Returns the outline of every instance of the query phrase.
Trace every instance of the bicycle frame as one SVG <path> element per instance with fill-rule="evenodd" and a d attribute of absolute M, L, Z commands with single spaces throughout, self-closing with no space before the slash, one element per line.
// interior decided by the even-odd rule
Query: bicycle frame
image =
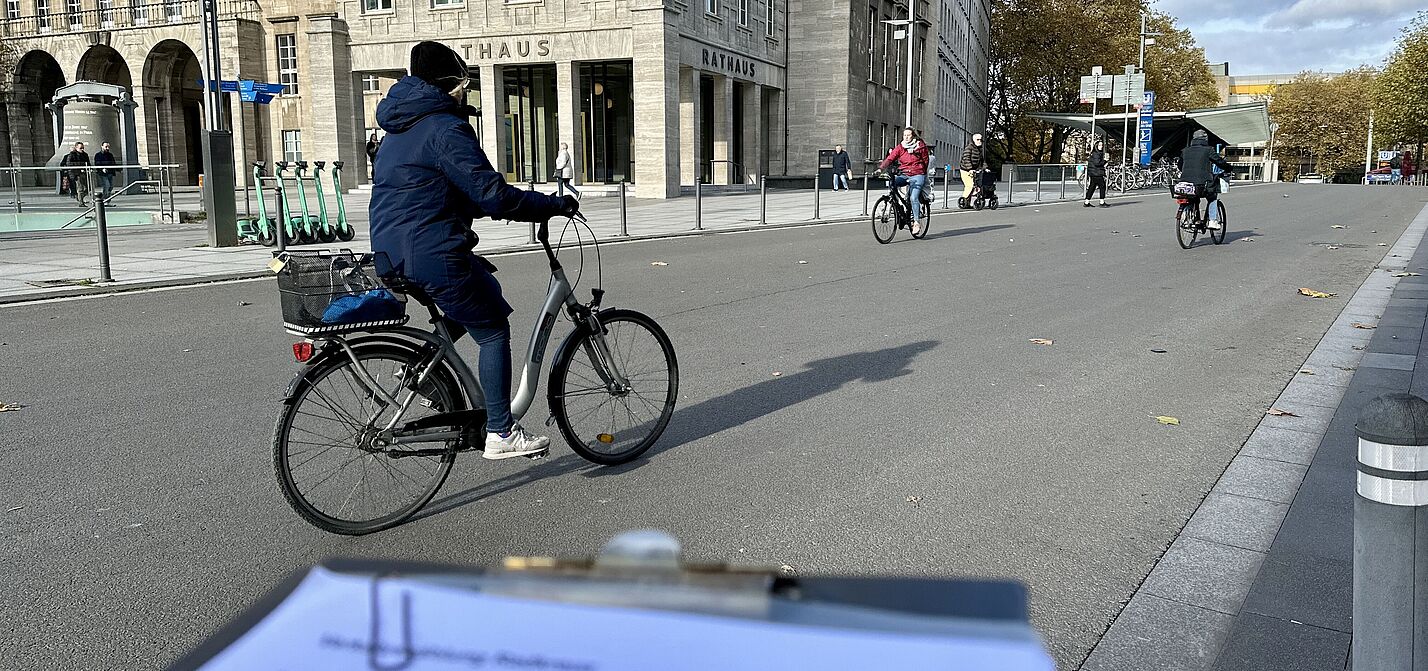
<path fill-rule="evenodd" d="M 548 224 L 542 224 L 540 238 L 550 261 L 552 281 L 541 311 L 533 327 L 517 392 L 512 400 L 511 415 L 518 422 L 527 414 L 535 399 L 547 347 L 561 310 L 566 310 L 576 322 L 595 335 L 585 347 L 596 370 L 612 392 L 628 390 L 629 381 L 610 352 L 595 310 L 604 291 L 598 288 L 591 308 L 583 305 L 576 299 L 573 288 L 548 242 Z M 453 337 L 447 325 L 449 321 L 433 307 L 429 307 L 435 328 L 432 332 L 410 327 L 386 329 L 358 341 L 384 340 L 382 334 L 397 334 L 423 342 L 435 348 L 437 354 L 418 367 L 416 382 L 401 399 L 389 395 L 361 364 L 351 343 L 340 335 L 317 339 L 337 343 L 349 358 L 370 391 L 398 410 L 381 430 L 389 435 L 402 419 L 416 397 L 416 390 L 443 362 L 453 369 L 473 409 L 483 408 L 485 401 L 478 377 L 455 349 L 457 337 Z M 390 437 L 393 444 L 436 442 L 455 439 L 462 435 L 459 430 Z M 372 424 L 385 409 L 379 407 L 367 421 Z"/>

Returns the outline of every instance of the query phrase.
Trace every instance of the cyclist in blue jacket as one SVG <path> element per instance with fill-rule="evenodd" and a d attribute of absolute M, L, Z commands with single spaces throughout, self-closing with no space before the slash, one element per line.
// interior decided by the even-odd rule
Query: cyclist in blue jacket
<path fill-rule="evenodd" d="M 476 111 L 464 103 L 469 69 L 456 52 L 438 42 L 424 41 L 412 48 L 409 74 L 392 87 L 377 108 L 377 122 L 387 134 L 373 165 L 373 189 L 370 204 L 371 240 L 380 274 L 401 276 L 421 287 L 447 316 L 461 324 L 480 345 L 478 372 L 488 415 L 485 458 L 494 459 L 536 455 L 548 450 L 549 438 L 534 436 L 514 423 L 510 409 L 511 363 L 508 315 L 512 312 L 488 263 L 471 253 L 479 239 L 470 227 L 476 218 L 538 222 L 578 213 L 578 202 L 569 196 L 559 197 L 511 187 L 486 157 L 468 120 Z"/>

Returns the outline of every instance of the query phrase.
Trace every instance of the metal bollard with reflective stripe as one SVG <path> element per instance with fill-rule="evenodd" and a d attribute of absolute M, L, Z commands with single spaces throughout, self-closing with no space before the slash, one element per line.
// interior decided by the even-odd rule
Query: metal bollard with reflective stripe
<path fill-rule="evenodd" d="M 1428 574 L 1428 401 L 1413 395 L 1398 393 L 1377 397 L 1364 406 L 1356 427 L 1358 439 L 1357 494 L 1354 509 L 1353 588 L 1353 634 L 1352 667 L 1357 671 L 1422 671 L 1428 668 L 1428 580 L 1417 579 Z"/>

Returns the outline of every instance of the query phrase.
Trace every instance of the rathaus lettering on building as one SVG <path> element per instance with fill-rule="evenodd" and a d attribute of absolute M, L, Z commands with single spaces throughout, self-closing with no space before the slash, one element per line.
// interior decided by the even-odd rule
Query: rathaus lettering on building
<path fill-rule="evenodd" d="M 709 50 L 705 47 L 702 51 L 702 64 L 707 67 L 749 77 L 754 77 L 756 70 L 756 64 L 748 60 Z"/>

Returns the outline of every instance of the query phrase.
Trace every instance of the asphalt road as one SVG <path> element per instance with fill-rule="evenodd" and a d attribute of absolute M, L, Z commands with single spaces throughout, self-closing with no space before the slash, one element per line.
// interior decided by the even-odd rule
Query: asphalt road
<path fill-rule="evenodd" d="M 606 303 L 646 310 L 673 335 L 682 365 L 682 403 L 665 437 L 647 459 L 621 469 L 590 468 L 559 442 L 547 462 L 462 460 L 422 520 L 358 540 L 331 536 L 305 525 L 286 505 L 273 478 L 270 445 L 277 398 L 295 369 L 271 282 L 242 283 L 0 309 L 0 401 L 27 406 L 0 416 L 0 668 L 156 668 L 171 661 L 291 572 L 333 555 L 482 563 L 510 554 L 587 555 L 623 528 L 660 527 L 678 534 L 692 557 L 791 566 L 799 571 L 1016 577 L 1031 584 L 1035 622 L 1064 669 L 1076 667 L 1178 531 L 1354 290 L 1423 205 L 1428 190 L 1273 184 L 1230 193 L 1231 243 L 1183 251 L 1173 242 L 1168 200 L 1148 195 L 1100 211 L 1061 205 L 939 216 L 928 239 L 878 246 L 864 223 L 605 246 Z M 518 351 L 546 284 L 537 256 L 497 258 L 515 314 Z M 1298 286 L 1339 293 L 1328 301 L 1300 297 Z M 1178 416 L 1181 426 L 1161 426 L 1156 415 Z M 528 423 L 542 429 L 543 400 Z"/>

